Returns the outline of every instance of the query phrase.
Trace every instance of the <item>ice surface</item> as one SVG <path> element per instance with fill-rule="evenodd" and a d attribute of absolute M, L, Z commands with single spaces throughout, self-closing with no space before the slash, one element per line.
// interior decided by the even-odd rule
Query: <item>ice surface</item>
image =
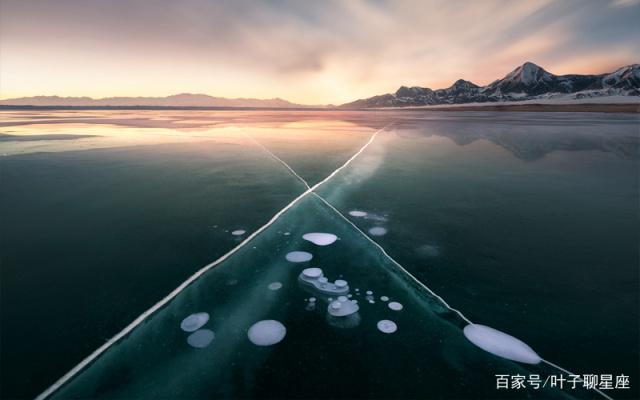
<path fill-rule="evenodd" d="M 393 333 L 397 331 L 397 326 L 395 322 L 388 320 L 382 320 L 377 323 L 377 327 L 381 332 L 386 333 Z"/>
<path fill-rule="evenodd" d="M 389 304 L 388 302 L 388 306 L 391 310 L 398 311 L 399 311 L 403 309 L 403 305 L 401 303 L 397 302 L 390 302 Z"/>
<path fill-rule="evenodd" d="M 349 211 L 349 215 L 350 215 L 354 217 L 363 217 L 367 216 L 367 212 L 362 211 L 358 210 L 351 210 L 353 211 Z"/>
<path fill-rule="evenodd" d="M 268 289 L 272 290 L 273 291 L 279 290 L 283 286 L 282 283 L 278 282 L 273 282 L 268 285 Z"/>
<path fill-rule="evenodd" d="M 194 332 L 187 337 L 187 343 L 193 347 L 198 348 L 204 348 L 210 345 L 213 340 L 215 336 L 214 332 L 210 330 L 206 329 L 202 329 Z"/>
<path fill-rule="evenodd" d="M 503 358 L 528 364 L 537 364 L 541 362 L 541 358 L 527 344 L 512 336 L 487 326 L 476 324 L 470 324 L 465 327 L 463 331 L 467 339 L 477 346 L 486 351 Z"/>
<path fill-rule="evenodd" d="M 209 314 L 205 312 L 201 312 L 199 313 L 195 313 L 190 315 L 183 319 L 180 325 L 181 329 L 187 332 L 192 332 L 197 330 L 203 326 L 208 322 L 209 318 Z"/>
<path fill-rule="evenodd" d="M 303 251 L 294 251 L 287 254 L 286 253 L 286 258 L 288 261 L 297 263 L 310 261 L 313 257 L 314 256 L 310 253 Z"/>
<path fill-rule="evenodd" d="M 260 346 L 268 346 L 276 344 L 283 340 L 286 334 L 286 329 L 284 325 L 278 321 L 274 320 L 262 320 L 251 326 L 248 332 L 248 339 L 254 344 Z"/>
<path fill-rule="evenodd" d="M 421 246 L 416 250 L 419 255 L 427 257 L 436 257 L 440 255 L 440 250 L 438 246 L 426 244 Z"/>
<path fill-rule="evenodd" d="M 387 229 L 382 227 L 374 227 L 368 230 L 368 231 L 370 235 L 375 236 L 382 236 L 386 234 L 387 233 Z"/>
<path fill-rule="evenodd" d="M 246 233 L 246 231 L 241 229 L 237 230 L 235 230 L 230 233 L 235 236 L 240 236 Z"/>
<path fill-rule="evenodd" d="M 325 233 L 313 232 L 311 233 L 307 233 L 303 235 L 303 239 L 311 242 L 319 246 L 325 246 L 329 245 L 333 243 L 337 240 L 337 236 L 330 233 Z"/>

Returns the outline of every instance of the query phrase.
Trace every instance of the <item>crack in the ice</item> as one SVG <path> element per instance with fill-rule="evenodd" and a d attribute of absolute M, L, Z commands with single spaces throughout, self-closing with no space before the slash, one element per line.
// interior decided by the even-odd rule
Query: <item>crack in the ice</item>
<path fill-rule="evenodd" d="M 261 143 L 247 133 L 243 131 L 244 135 L 261 148 L 282 165 L 308 188 L 315 197 L 316 197 L 348 223 L 365 238 L 380 250 L 382 254 L 386 257 L 403 272 L 414 281 L 442 303 L 446 308 L 455 313 L 466 322 L 473 325 L 474 323 L 470 320 L 460 311 L 452 307 L 440 296 L 419 280 L 391 256 L 387 252 L 383 247 L 370 237 L 340 211 L 325 199 L 314 191 L 309 185 L 307 181 L 303 178 L 290 166 Z M 579 376 L 564 368 L 541 357 L 542 362 L 571 376 Z M 608 400 L 614 399 L 594 386 L 593 390 Z M 583 382 L 582 378 L 578 378 L 577 382 Z M 391 123 L 382 129 L 385 129 L 394 123 Z"/>
<path fill-rule="evenodd" d="M 43 392 L 36 397 L 36 400 L 46 399 L 95 359 L 133 330 L 147 318 L 165 305 L 174 298 L 187 287 L 202 275 L 234 254 L 274 223 L 285 213 L 301 200 L 311 193 L 316 189 L 331 179 L 338 173 L 345 168 L 367 148 L 374 140 L 379 133 L 388 127 L 392 124 L 391 122 L 373 133 L 365 144 L 344 163 L 321 181 L 310 187 L 275 214 L 272 217 L 268 222 L 253 232 L 245 239 L 218 259 L 203 267 L 192 275 L 175 289 L 149 309 L 144 312 L 122 330 L 89 355 L 73 368 L 69 371 Z"/>

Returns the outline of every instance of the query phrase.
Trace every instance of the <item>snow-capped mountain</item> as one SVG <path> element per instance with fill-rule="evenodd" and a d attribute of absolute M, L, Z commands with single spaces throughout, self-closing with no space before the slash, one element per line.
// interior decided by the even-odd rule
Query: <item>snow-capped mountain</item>
<path fill-rule="evenodd" d="M 614 72 L 598 75 L 555 75 L 530 62 L 526 62 L 502 78 L 482 87 L 461 79 L 448 88 L 435 90 L 421 87 L 401 87 L 393 94 L 380 95 L 345 104 L 341 107 L 350 108 L 393 107 L 490 102 L 501 102 L 556 98 L 573 98 L 577 99 L 610 96 L 639 96 L 640 103 L 640 64 L 634 64 L 620 68 Z"/>

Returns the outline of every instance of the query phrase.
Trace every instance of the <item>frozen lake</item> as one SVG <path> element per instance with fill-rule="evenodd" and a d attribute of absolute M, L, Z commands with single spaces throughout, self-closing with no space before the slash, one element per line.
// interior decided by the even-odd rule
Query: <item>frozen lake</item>
<path fill-rule="evenodd" d="M 606 393 L 614 397 L 637 397 L 639 288 L 638 229 L 639 140 L 637 115 L 577 113 L 235 111 L 28 111 L 1 111 L 0 134 L 3 256 L 1 273 L 3 397 L 33 397 L 50 387 L 55 398 L 253 397 L 412 398 L 523 397 L 524 392 L 496 391 L 496 374 L 549 375 L 562 373 L 538 357 L 580 374 L 630 374 L 632 390 Z M 599 397 L 593 390 L 528 389 L 533 398 Z M 499 330 L 515 338 L 500 336 L 471 322 Z M 59 386 L 50 386 L 75 366 Z M 503 349 L 491 345 L 497 336 Z M 315 268 L 302 280 L 302 270 Z"/>

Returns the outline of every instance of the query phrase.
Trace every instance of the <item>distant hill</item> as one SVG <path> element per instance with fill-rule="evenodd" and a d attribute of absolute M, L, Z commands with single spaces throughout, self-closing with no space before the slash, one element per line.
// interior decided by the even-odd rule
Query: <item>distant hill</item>
<path fill-rule="evenodd" d="M 542 100 L 563 98 L 572 99 L 594 98 L 594 103 L 600 98 L 614 96 L 637 96 L 640 103 L 640 64 L 634 64 L 620 68 L 614 72 L 597 75 L 555 75 L 530 62 L 526 62 L 502 78 L 482 87 L 461 79 L 448 88 L 435 90 L 421 87 L 400 87 L 395 93 L 380 95 L 344 104 L 340 108 L 366 108 L 420 106 L 451 104 L 520 101 L 537 99 Z"/>
<path fill-rule="evenodd" d="M 123 107 L 140 106 L 169 107 L 231 107 L 298 108 L 311 107 L 293 103 L 279 98 L 269 99 L 261 99 L 243 98 L 231 99 L 200 94 L 193 94 L 185 93 L 163 97 L 114 97 L 95 99 L 88 97 L 37 96 L 0 100 L 0 105 L 27 106 L 117 106 Z"/>

